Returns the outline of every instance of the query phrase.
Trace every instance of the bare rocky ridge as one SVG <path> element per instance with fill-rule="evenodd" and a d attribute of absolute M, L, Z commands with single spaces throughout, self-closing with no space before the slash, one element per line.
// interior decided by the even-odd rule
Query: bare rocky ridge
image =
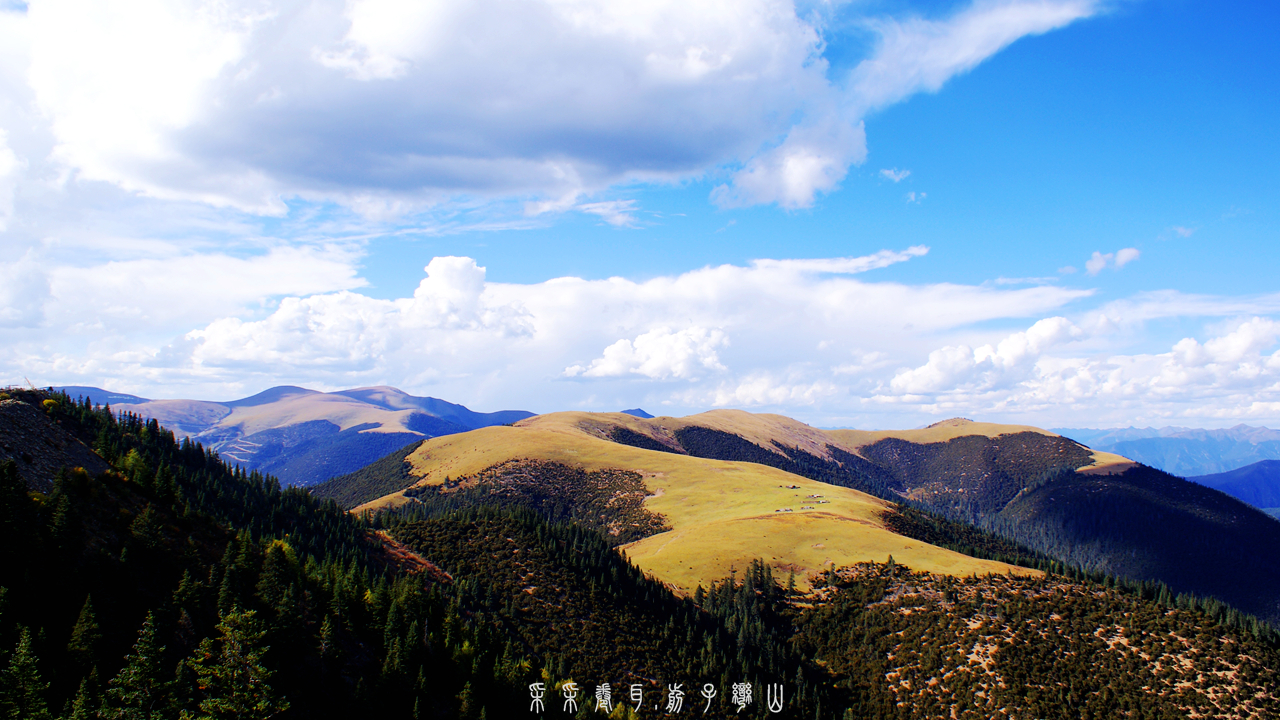
<path fill-rule="evenodd" d="M 29 487 L 44 493 L 52 489 L 54 476 L 64 467 L 82 467 L 93 476 L 109 469 L 107 463 L 85 444 L 49 420 L 44 410 L 18 399 L 0 400 L 0 461 L 13 460 L 17 466 L 19 474 Z"/>

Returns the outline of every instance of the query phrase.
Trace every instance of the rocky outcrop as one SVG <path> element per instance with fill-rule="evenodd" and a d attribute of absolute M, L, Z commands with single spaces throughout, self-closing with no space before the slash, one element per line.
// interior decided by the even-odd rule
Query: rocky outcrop
<path fill-rule="evenodd" d="M 53 480 L 58 471 L 65 467 L 82 467 L 93 476 L 110 468 L 108 464 L 90 448 L 52 421 L 43 408 L 37 407 L 17 399 L 0 400 L 0 463 L 10 459 L 14 461 L 23 480 L 34 490 L 46 492 L 52 489 Z"/>

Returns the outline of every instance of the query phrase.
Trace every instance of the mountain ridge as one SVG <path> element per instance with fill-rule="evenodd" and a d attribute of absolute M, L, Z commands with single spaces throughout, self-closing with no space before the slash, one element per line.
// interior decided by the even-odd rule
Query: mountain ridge
<path fill-rule="evenodd" d="M 533 415 L 526 411 L 475 412 L 464 406 L 435 398 L 414 396 L 389 386 L 356 388 L 329 393 L 288 385 L 269 388 L 248 397 L 222 402 L 179 399 L 155 400 L 81 386 L 65 388 L 71 397 L 88 397 L 105 404 L 105 398 L 114 398 L 126 411 L 148 418 L 154 418 L 181 436 L 196 440 L 249 470 L 258 470 L 278 476 L 286 485 L 310 485 L 357 469 L 417 440 L 513 422 Z"/>
<path fill-rule="evenodd" d="M 396 465 L 401 490 L 368 500 L 355 511 L 378 511 L 415 502 L 404 489 L 446 486 L 516 459 L 547 461 L 588 470 L 633 470 L 641 473 L 649 493 L 644 506 L 667 517 L 673 530 L 639 540 L 625 549 L 633 560 L 666 581 L 687 588 L 738 563 L 747 547 L 766 548 L 763 558 L 803 556 L 797 565 L 809 572 L 833 558 L 824 557 L 825 501 L 847 490 L 867 493 L 880 502 L 878 513 L 846 512 L 842 518 L 884 527 L 890 507 L 920 508 L 944 520 L 974 526 L 1072 566 L 1138 581 L 1165 581 L 1175 592 L 1217 597 L 1246 611 L 1273 620 L 1280 619 L 1280 523 L 1232 497 L 1111 454 L 1098 452 L 1066 437 L 1035 428 L 978 423 L 960 419 L 906 431 L 822 431 L 785 416 L 718 410 L 682 418 L 662 417 L 647 420 L 620 413 L 565 412 L 531 417 L 508 428 L 494 428 L 425 441 Z M 735 498 L 750 474 L 761 503 L 747 506 Z M 913 565 L 904 548 L 890 551 L 900 563 Z M 695 561 L 675 563 L 663 553 L 671 553 Z M 889 551 L 889 545 L 871 545 L 865 551 Z M 846 550 L 860 542 L 845 534 Z M 774 538 L 784 538 L 790 549 L 780 548 Z M 715 512 L 733 522 L 713 522 Z M 678 468 L 700 467 L 690 476 Z M 845 551 L 843 562 L 859 556 Z"/>

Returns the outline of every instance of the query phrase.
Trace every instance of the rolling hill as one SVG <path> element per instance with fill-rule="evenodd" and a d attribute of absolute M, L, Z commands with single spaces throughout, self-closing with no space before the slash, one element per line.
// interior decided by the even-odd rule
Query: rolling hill
<path fill-rule="evenodd" d="M 435 486 L 449 492 L 460 479 L 463 487 L 497 474 L 497 485 L 510 486 L 538 474 L 528 466 L 535 463 L 593 473 L 633 472 L 643 486 L 643 510 L 657 516 L 671 529 L 622 545 L 628 557 L 646 571 L 687 592 L 746 567 L 755 558 L 762 557 L 784 576 L 794 572 L 801 583 L 811 574 L 832 566 L 892 557 L 913 568 L 959 575 L 992 572 L 1029 572 L 1003 563 L 973 558 L 897 534 L 888 528 L 882 516 L 892 504 L 854 489 L 837 487 L 760 464 L 714 460 L 629 446 L 598 436 L 619 422 L 654 423 L 671 420 L 665 417 L 650 421 L 622 414 L 559 413 L 522 420 L 513 427 L 493 427 L 424 441 L 402 460 L 401 490 L 361 503 L 357 510 L 389 508 L 414 503 L 413 490 Z M 312 489 L 320 496 L 330 496 L 343 484 L 341 477 Z M 352 505 L 365 498 L 348 492 L 345 502 Z"/>
<path fill-rule="evenodd" d="M 287 485 L 309 485 L 355 470 L 418 440 L 508 423 L 532 416 L 526 411 L 475 412 L 465 407 L 434 398 L 413 396 L 391 387 L 371 387 L 327 393 L 290 386 L 278 386 L 246 398 L 224 402 L 189 400 L 154 400 L 88 387 L 57 388 L 72 397 L 90 397 L 95 403 L 110 404 L 146 418 L 154 418 L 180 435 L 189 437 L 214 450 L 230 462 L 276 476 Z"/>
<path fill-rule="evenodd" d="M 1173 591 L 1217 598 L 1265 618 L 1280 620 L 1280 523 L 1226 495 L 1037 428 L 988 424 L 958 419 L 911 431 L 820 430 L 786 417 L 725 410 L 680 418 L 645 419 L 624 414 L 558 413 L 530 418 L 511 426 L 428 440 L 374 477 L 338 479 L 315 490 L 363 510 L 412 504 L 423 493 L 483 503 L 485 497 L 530 498 L 537 492 L 512 489 L 522 481 L 503 477 L 503 466 L 513 469 L 512 478 L 536 476 L 539 468 L 519 463 L 545 463 L 592 472 L 629 471 L 639 475 L 646 491 L 643 508 L 658 515 L 670 528 L 622 546 L 633 561 L 663 580 L 688 590 L 760 555 L 778 571 L 804 574 L 890 553 L 902 564 L 935 572 L 964 575 L 967 561 L 939 552 L 936 546 L 903 539 L 903 534 L 948 545 L 900 520 L 915 512 L 990 531 L 1033 551 L 1088 571 L 1168 584 Z"/>

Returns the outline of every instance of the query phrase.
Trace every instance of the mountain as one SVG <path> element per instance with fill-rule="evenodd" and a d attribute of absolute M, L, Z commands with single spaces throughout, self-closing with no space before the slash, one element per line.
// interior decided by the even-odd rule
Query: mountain
<path fill-rule="evenodd" d="M 475 412 L 465 407 L 434 398 L 413 396 L 391 387 L 371 387 L 327 393 L 291 386 L 278 386 L 243 399 L 224 402 L 189 400 L 153 400 L 86 387 L 61 388 L 71 397 L 90 397 L 95 403 L 112 404 L 145 418 L 155 418 L 167 427 L 218 452 L 223 457 L 248 469 L 272 474 L 288 485 L 310 485 L 357 469 L 411 443 L 427 438 L 513 422 L 533 415 L 525 411 Z"/>
<path fill-rule="evenodd" d="M 1175 475 L 1186 477 L 1222 473 L 1260 461 L 1280 459 L 1280 431 L 1241 424 L 1232 428 L 1212 430 L 1177 427 L 1097 430 L 1091 429 L 1059 429 L 1055 431 L 1097 449 L 1115 453 Z"/>
<path fill-rule="evenodd" d="M 620 413 L 558 413 L 525 419 L 510 427 L 494 427 L 422 441 L 413 451 L 380 461 L 380 473 L 359 472 L 314 486 L 311 491 L 365 511 L 441 502 L 461 506 L 481 504 L 532 507 L 555 520 L 570 520 L 595 528 L 616 539 L 630 560 L 657 578 L 689 593 L 762 557 L 782 576 L 794 572 L 800 583 L 828 566 L 893 557 L 912 567 L 951 574 L 1029 572 L 1002 562 L 972 557 L 894 532 L 884 517 L 894 505 L 855 489 L 838 487 L 772 467 L 691 456 L 679 446 L 661 452 L 616 442 L 608 434 L 617 428 L 669 428 L 681 422 L 672 418 L 642 419 Z M 725 416 L 729 421 L 761 417 L 739 412 Z"/>
<path fill-rule="evenodd" d="M 562 507 L 538 484 L 550 473 L 586 472 L 576 484 L 605 494 L 646 493 L 642 508 L 659 515 L 668 528 L 622 544 L 630 559 L 665 581 L 688 590 L 760 555 L 779 572 L 810 573 L 831 563 L 847 564 L 889 553 L 913 569 L 950 572 L 964 562 L 933 549 L 975 545 L 957 527 L 979 528 L 1013 542 L 1013 546 L 1086 570 L 1135 580 L 1167 583 L 1173 592 L 1215 597 L 1261 617 L 1280 620 L 1280 523 L 1229 496 L 1041 429 L 953 420 L 910 431 L 819 430 L 786 417 L 724 410 L 681 418 L 643 419 L 620 413 L 558 413 L 530 418 L 511 426 L 434 439 L 360 477 L 337 478 L 315 491 L 365 511 L 421 502 L 493 502 Z M 633 473 L 639 480 L 628 489 L 605 481 L 610 474 Z M 596 512 L 585 506 L 564 511 L 569 518 Z"/>
<path fill-rule="evenodd" d="M 640 408 L 631 409 L 620 411 L 624 414 L 630 415 L 644 419 L 651 419 L 655 416 Z"/>
<path fill-rule="evenodd" d="M 1186 479 L 1206 486 L 1211 487 L 1273 514 L 1280 509 L 1280 460 L 1264 460 L 1228 472 L 1189 477 Z"/>
<path fill-rule="evenodd" d="M 610 685 L 616 717 L 635 717 L 631 692 L 639 690 L 647 717 L 683 694 L 684 711 L 710 718 L 775 715 L 805 720 L 1022 717 L 1273 717 L 1280 713 L 1280 645 L 1266 628 L 1157 587 L 1069 573 L 914 573 L 897 560 L 827 568 L 794 587 L 767 562 L 755 559 L 687 595 L 674 593 L 618 553 L 631 534 L 662 536 L 636 483 L 662 481 L 675 494 L 692 467 L 675 462 L 678 478 L 546 466 L 495 470 L 480 479 L 425 486 L 396 513 L 365 517 L 231 466 L 152 421 L 20 390 L 1 401 L 28 405 L 8 437 L 25 449 L 65 432 L 108 468 L 94 475 L 76 468 L 37 478 L 50 492 L 32 492 L 12 461 L 0 462 L 0 645 L 7 649 L 0 712 L 6 717 L 197 716 L 300 718 L 371 716 L 390 719 L 526 717 L 536 697 L 553 717 L 574 697 L 583 717 Z M 429 489 L 469 504 L 475 490 L 509 498 L 534 487 L 542 499 L 563 481 L 573 486 L 544 507 L 444 507 Z M 716 504 L 750 502 L 738 492 L 752 464 L 701 460 L 708 475 L 730 475 Z M 51 466 L 65 467 L 84 459 L 70 445 L 45 451 Z M 589 444 L 565 447 L 565 458 L 606 451 Z M 806 479 L 757 465 L 758 471 L 802 485 Z M 686 463 L 700 460 L 681 453 L 644 451 Z M 570 523 L 547 521 L 557 511 L 574 516 Z M 467 434 L 508 433 L 519 428 L 487 428 Z M 755 692 L 735 701 L 744 682 Z"/>

